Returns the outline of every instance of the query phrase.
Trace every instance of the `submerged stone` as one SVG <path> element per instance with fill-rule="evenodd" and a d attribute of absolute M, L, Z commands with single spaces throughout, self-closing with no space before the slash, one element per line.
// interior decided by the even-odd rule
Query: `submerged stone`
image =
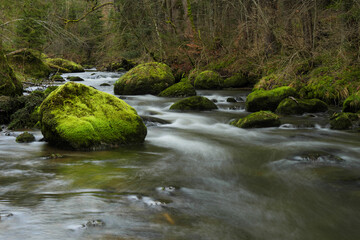
<path fill-rule="evenodd" d="M 249 94 L 246 100 L 246 107 L 247 111 L 252 112 L 256 112 L 262 110 L 264 110 L 275 111 L 279 104 L 282 100 L 291 96 L 296 97 L 298 95 L 295 89 L 294 88 L 285 86 L 286 87 L 282 87 L 276 88 L 272 90 L 262 90 L 264 89 L 256 90 Z"/>
<path fill-rule="evenodd" d="M 190 83 L 186 82 L 180 82 L 171 86 L 163 91 L 158 95 L 161 97 L 185 97 L 196 96 L 196 91 L 195 89 Z"/>
<path fill-rule="evenodd" d="M 300 114 L 309 113 L 324 112 L 328 110 L 328 107 L 326 103 L 318 99 L 298 99 L 291 97 L 290 97 L 281 101 L 276 110 L 276 113 L 285 115 Z"/>
<path fill-rule="evenodd" d="M 170 108 L 170 110 L 192 111 L 196 110 L 199 111 L 207 111 L 217 109 L 217 106 L 210 100 L 205 97 L 199 96 L 193 96 L 178 101 L 173 104 Z"/>
<path fill-rule="evenodd" d="M 22 83 L 17 79 L 14 73 L 12 68 L 10 67 L 6 58 L 3 54 L 1 50 L 0 52 L 0 95 L 13 96 L 15 96 L 22 95 L 23 89 Z"/>
<path fill-rule="evenodd" d="M 175 83 L 175 80 L 170 68 L 170 67 L 162 63 L 153 62 L 149 63 L 141 64 L 132 69 L 125 74 L 116 82 L 114 86 L 114 90 L 115 94 L 124 95 L 134 95 L 149 94 L 158 95 L 162 91 Z"/>
<path fill-rule="evenodd" d="M 110 94 L 99 91 L 79 83 L 68 82 L 51 93 L 40 106 L 40 114 L 41 130 L 46 141 L 55 146 L 77 150 L 93 150 L 114 147 L 125 144 L 134 144 L 143 142 L 147 133 L 147 130 L 142 120 L 137 114 L 136 110 L 123 101 Z"/>
<path fill-rule="evenodd" d="M 355 113 L 359 111 L 360 111 L 360 91 L 358 91 L 358 92 L 350 96 L 344 101 L 343 106 L 343 112 L 350 112 Z"/>
<path fill-rule="evenodd" d="M 21 143 L 27 143 L 35 141 L 35 139 L 34 135 L 27 132 L 25 132 L 21 134 L 16 138 L 16 142 Z"/>
<path fill-rule="evenodd" d="M 277 127 L 281 125 L 280 121 L 279 116 L 269 111 L 260 111 L 251 114 L 245 117 L 231 122 L 230 124 L 237 127 L 242 128 L 258 128 L 273 127 Z"/>
<path fill-rule="evenodd" d="M 194 85 L 196 89 L 219 89 L 223 88 L 224 84 L 224 80 L 221 77 L 219 73 L 209 70 L 202 72 L 196 76 L 195 80 Z"/>

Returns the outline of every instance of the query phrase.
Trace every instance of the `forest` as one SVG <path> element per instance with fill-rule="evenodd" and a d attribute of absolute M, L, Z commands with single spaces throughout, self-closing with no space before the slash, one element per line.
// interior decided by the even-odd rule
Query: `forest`
<path fill-rule="evenodd" d="M 360 163 L 360 0 L 60 0 L 0 0 L 0 239 L 22 240 L 27 239 L 99 239 L 110 240 L 139 239 L 260 240 L 264 239 L 319 240 L 359 239 Z"/>

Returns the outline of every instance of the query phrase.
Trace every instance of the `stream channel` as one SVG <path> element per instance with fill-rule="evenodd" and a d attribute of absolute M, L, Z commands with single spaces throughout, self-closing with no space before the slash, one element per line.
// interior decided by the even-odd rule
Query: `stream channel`
<path fill-rule="evenodd" d="M 136 109 L 139 115 L 153 117 L 147 122 L 148 134 L 143 145 L 127 146 L 105 151 L 85 152 L 68 151 L 54 148 L 41 140 L 41 131 L 32 131 L 37 141 L 27 144 L 17 144 L 14 138 L 22 132 L 0 132 L 0 239 L 12 240 L 39 239 L 179 239 L 260 239 L 355 240 L 360 239 L 360 132 L 329 130 L 328 114 L 308 114 L 283 118 L 281 127 L 245 130 L 227 124 L 233 119 L 247 115 L 244 101 L 249 91 L 235 90 L 197 91 L 198 94 L 215 100 L 219 110 L 208 112 L 172 112 L 168 110 L 177 98 L 162 98 L 150 95 L 138 96 L 120 96 L 125 101 Z M 92 86 L 99 90 L 113 94 L 113 84 L 121 74 L 92 71 L 83 73 L 63 74 L 85 78 L 84 84 Z M 100 220 L 97 227 L 87 226 L 87 221 Z M 230 97 L 237 99 L 237 103 L 229 103 L 225 100 Z M 155 118 L 165 120 L 166 124 L 151 120 Z M 55 154 L 63 157 L 59 158 L 48 157 Z M 108 82 L 111 86 L 99 86 Z"/>

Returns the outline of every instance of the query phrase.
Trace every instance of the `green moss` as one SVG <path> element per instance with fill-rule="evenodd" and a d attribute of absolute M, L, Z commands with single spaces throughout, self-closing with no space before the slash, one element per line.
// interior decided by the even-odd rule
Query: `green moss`
<path fill-rule="evenodd" d="M 58 88 L 58 86 L 49 86 L 44 92 L 45 97 L 46 97 L 52 92 Z"/>
<path fill-rule="evenodd" d="M 170 110 L 192 111 L 196 110 L 199 111 L 207 111 L 215 109 L 217 109 L 217 106 L 210 100 L 205 97 L 199 96 L 193 96 L 188 98 L 180 100 L 173 104 L 170 108 Z"/>
<path fill-rule="evenodd" d="M 196 95 L 196 91 L 195 89 L 190 83 L 186 82 L 180 82 L 171 86 L 163 91 L 158 95 L 161 97 L 185 97 L 194 96 Z"/>
<path fill-rule="evenodd" d="M 73 72 L 84 72 L 84 68 L 81 65 L 69 60 L 64 59 L 60 58 L 48 58 L 46 59 L 45 60 L 46 64 L 48 64 L 51 68 L 53 71 L 58 72 L 66 73 Z"/>
<path fill-rule="evenodd" d="M 57 75 L 53 75 L 51 78 L 52 81 L 64 82 L 65 81 L 63 77 L 61 75 L 55 74 Z"/>
<path fill-rule="evenodd" d="M 104 67 L 105 70 L 108 71 L 118 71 L 116 72 L 124 71 L 128 71 L 136 66 L 136 63 L 130 60 L 123 58 L 116 62 L 113 62 Z"/>
<path fill-rule="evenodd" d="M 224 82 L 224 87 L 229 88 L 238 88 L 247 86 L 249 83 L 248 79 L 247 78 L 244 74 L 240 73 L 238 73 L 230 77 L 225 79 Z"/>
<path fill-rule="evenodd" d="M 152 62 L 150 63 L 141 64 L 132 69 L 125 74 L 115 83 L 114 90 L 115 94 L 134 95 L 145 94 L 149 94 L 158 95 L 162 91 L 175 83 L 175 80 L 170 68 L 166 64 L 160 63 Z"/>
<path fill-rule="evenodd" d="M 9 61 L 9 64 L 20 74 L 24 75 L 25 79 L 30 78 L 36 78 L 34 79 L 42 78 L 46 78 L 50 75 L 51 70 L 48 65 L 44 63 L 41 57 L 41 53 L 38 52 L 33 50 L 27 49 L 22 49 L 8 54 L 7 56 Z"/>
<path fill-rule="evenodd" d="M 324 112 L 328 110 L 328 107 L 326 103 L 318 99 L 303 99 L 287 98 L 283 100 L 282 100 L 278 106 L 276 110 L 276 113 L 286 115 L 298 114 L 309 113 Z"/>
<path fill-rule="evenodd" d="M 356 114 L 350 113 L 335 113 L 330 119 L 330 128 L 336 130 L 347 130 L 353 127 L 353 122 L 357 121 L 359 118 L 360 117 Z"/>
<path fill-rule="evenodd" d="M 198 74 L 199 75 L 201 72 L 201 70 L 196 68 L 196 69 L 191 70 L 188 76 L 188 81 L 189 79 L 190 84 L 194 85 L 195 80 Z"/>
<path fill-rule="evenodd" d="M 15 96 L 22 95 L 23 89 L 22 83 L 17 79 L 14 73 L 12 68 L 9 65 L 7 60 L 5 56 L 0 51 L 0 95 L 13 96 Z"/>
<path fill-rule="evenodd" d="M 24 103 L 22 102 L 17 98 L 6 96 L 0 96 L 0 124 L 8 124 L 10 121 L 11 115 L 21 108 L 24 107 Z"/>
<path fill-rule="evenodd" d="M 110 94 L 104 93 L 82 84 L 69 82 L 52 92 L 44 101 L 40 107 L 40 114 L 41 130 L 46 140 L 53 145 L 65 148 L 90 150 L 114 147 L 122 144 L 143 143 L 147 131 L 141 119 L 133 108 L 121 100 Z"/>
<path fill-rule="evenodd" d="M 256 112 L 262 110 L 266 110 L 275 111 L 280 102 L 284 99 L 290 96 L 296 97 L 298 95 L 295 89 L 290 87 L 280 87 L 272 90 L 256 90 L 248 95 L 247 99 L 246 100 L 246 107 L 247 111 L 252 112 Z"/>
<path fill-rule="evenodd" d="M 218 73 L 213 71 L 207 70 L 208 71 L 204 71 L 197 75 L 196 79 L 195 80 L 194 85 L 196 89 L 221 89 L 224 85 L 224 81 Z"/>
<path fill-rule="evenodd" d="M 360 91 L 358 91 L 358 92 L 352 95 L 345 100 L 343 104 L 343 112 L 351 112 L 355 113 L 359 111 L 360 111 Z"/>
<path fill-rule="evenodd" d="M 280 126 L 281 122 L 280 121 L 279 116 L 269 111 L 260 111 L 251 114 L 243 118 L 234 121 L 230 123 L 232 125 L 241 128 L 257 128 L 272 127 L 276 127 Z"/>
<path fill-rule="evenodd" d="M 35 141 L 35 139 L 34 135 L 31 134 L 27 132 L 25 132 L 21 134 L 16 138 L 16 142 L 21 143 L 27 143 Z"/>

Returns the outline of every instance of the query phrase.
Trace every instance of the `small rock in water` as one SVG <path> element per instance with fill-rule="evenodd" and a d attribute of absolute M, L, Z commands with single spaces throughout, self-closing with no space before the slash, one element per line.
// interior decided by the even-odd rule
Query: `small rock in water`
<path fill-rule="evenodd" d="M 235 97 L 236 101 L 240 102 L 244 102 L 244 99 L 241 97 L 236 97 L 236 99 Z"/>
<path fill-rule="evenodd" d="M 337 163 L 344 162 L 344 160 L 343 159 L 339 157 L 328 153 L 318 152 L 307 152 L 309 153 L 304 153 L 299 156 L 294 158 L 294 160 L 298 160 L 306 162 L 315 163 Z"/>
<path fill-rule="evenodd" d="M 101 86 L 112 86 L 108 83 L 103 83 L 101 84 L 99 85 Z"/>
<path fill-rule="evenodd" d="M 237 102 L 235 98 L 227 98 L 227 100 L 225 101 L 232 103 L 233 103 Z"/>
<path fill-rule="evenodd" d="M 84 229 L 91 228 L 96 228 L 103 227 L 105 226 L 105 222 L 104 222 L 100 219 L 96 219 L 98 220 L 91 220 L 86 223 L 87 224 L 82 224 L 82 228 L 86 228 Z"/>
<path fill-rule="evenodd" d="M 219 101 L 216 99 L 211 99 L 212 102 L 217 103 Z"/>
<path fill-rule="evenodd" d="M 80 77 L 76 76 L 71 76 L 66 78 L 70 81 L 83 81 L 85 80 Z"/>
<path fill-rule="evenodd" d="M 64 156 L 60 154 L 56 153 L 54 153 L 48 156 L 49 159 L 54 159 L 63 158 Z"/>
<path fill-rule="evenodd" d="M 91 76 L 95 75 L 97 73 L 92 73 Z"/>
<path fill-rule="evenodd" d="M 16 138 L 16 142 L 21 143 L 27 143 L 35 141 L 35 138 L 33 134 L 26 132 L 23 133 Z"/>
<path fill-rule="evenodd" d="M 12 213 L 8 213 L 8 214 L 1 215 L 0 213 L 0 221 L 6 219 L 4 218 L 8 218 L 14 216 Z"/>

